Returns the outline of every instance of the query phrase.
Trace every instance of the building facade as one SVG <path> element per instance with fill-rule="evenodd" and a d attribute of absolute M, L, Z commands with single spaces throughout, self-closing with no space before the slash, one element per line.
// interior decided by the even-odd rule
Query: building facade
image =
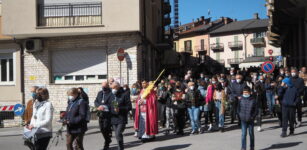
<path fill-rule="evenodd" d="M 18 85 L 24 85 L 24 93 L 29 93 L 30 86 L 35 86 L 48 87 L 50 94 L 50 100 L 53 104 L 55 108 L 55 115 L 59 115 L 59 112 L 65 110 L 67 103 L 66 91 L 70 88 L 75 87 L 83 87 L 88 94 L 90 99 L 90 105 L 92 105 L 98 92 L 101 88 L 101 82 L 110 78 L 114 78 L 124 84 L 132 84 L 139 80 L 152 80 L 161 69 L 160 58 L 159 54 L 164 50 L 159 46 L 164 44 L 164 26 L 170 25 L 170 19 L 167 15 L 170 11 L 170 7 L 169 2 L 158 0 L 147 1 L 133 0 L 126 1 L 116 0 L 60 0 L 35 0 L 27 1 L 19 0 L 13 2 L 9 0 L 3 0 L 3 7 L 2 11 L 3 17 L 3 26 L 2 30 L 4 34 L 13 37 L 20 46 L 21 51 L 24 53 L 22 58 L 24 62 L 21 66 L 25 73 L 22 74 L 24 82 Z M 117 59 L 117 50 L 120 48 L 125 49 L 125 60 L 121 62 Z M 25 94 L 24 100 L 20 100 L 26 102 L 30 98 L 29 94 Z"/>
<path fill-rule="evenodd" d="M 225 25 L 222 27 L 215 30 L 210 33 L 210 57 L 218 62 L 222 64 L 227 68 L 235 67 L 236 68 L 245 68 L 253 66 L 258 67 L 265 61 L 269 61 L 271 56 L 274 62 L 280 66 L 281 62 L 276 63 L 276 57 L 281 55 L 280 49 L 270 45 L 266 35 L 268 24 L 268 19 L 259 19 L 258 14 L 255 14 L 253 19 L 239 21 L 235 21 Z M 271 50 L 274 53 L 269 54 Z"/>
<path fill-rule="evenodd" d="M 180 64 L 186 69 L 191 68 L 189 69 L 193 68 L 199 71 L 205 71 L 206 68 L 210 68 L 208 67 L 214 63 L 209 64 L 210 60 L 211 59 L 207 56 L 210 56 L 210 37 L 209 32 L 219 28 L 226 24 L 227 24 L 233 21 L 229 18 L 222 17 L 222 18 L 212 21 L 211 22 L 211 18 L 210 18 L 201 17 L 196 20 L 190 23 L 182 25 L 179 28 L 178 38 L 174 40 L 174 50 L 180 54 L 181 58 L 180 60 L 181 62 Z M 206 70 L 209 71 L 210 73 L 210 70 Z M 199 68 L 194 68 L 197 67 Z"/>

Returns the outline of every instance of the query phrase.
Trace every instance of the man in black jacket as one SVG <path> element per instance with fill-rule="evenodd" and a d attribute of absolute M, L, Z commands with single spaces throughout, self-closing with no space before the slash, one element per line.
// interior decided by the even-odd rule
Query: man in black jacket
<path fill-rule="evenodd" d="M 257 129 L 258 132 L 261 132 L 262 130 L 261 125 L 262 127 L 262 113 L 264 109 L 264 107 L 266 103 L 266 94 L 264 78 L 265 77 L 261 76 L 260 77 L 258 81 L 256 81 L 255 89 L 255 93 L 258 109 L 259 113 L 258 114 L 257 120 L 257 124 L 259 127 Z"/>
<path fill-rule="evenodd" d="M 298 102 L 296 107 L 297 113 L 297 119 L 298 121 L 297 126 L 298 128 L 301 124 L 302 120 L 302 98 L 304 94 L 304 90 L 305 86 L 304 81 L 303 79 L 299 77 L 298 70 L 296 68 L 292 68 L 291 71 L 291 81 L 294 87 L 298 90 L 299 102 Z"/>
<path fill-rule="evenodd" d="M 97 107 L 99 120 L 99 124 L 101 132 L 105 140 L 104 146 L 104 150 L 105 150 L 109 149 L 109 145 L 111 142 L 111 116 L 110 112 L 111 98 L 112 95 L 111 90 L 109 87 L 109 83 L 105 81 L 105 82 L 102 83 L 102 89 L 98 94 L 95 101 L 95 107 Z"/>
<path fill-rule="evenodd" d="M 236 76 L 236 81 L 230 84 L 229 91 L 230 96 L 231 112 L 231 123 L 234 123 L 237 113 L 237 108 L 238 102 L 242 95 L 243 91 L 243 89 L 247 86 L 245 82 L 243 80 L 243 76 L 239 74 L 237 75 Z M 238 116 L 238 123 L 240 126 L 240 119 Z"/>
<path fill-rule="evenodd" d="M 124 148 L 123 133 L 125 129 L 127 123 L 128 117 L 127 119 L 129 111 L 132 109 L 132 105 L 130 100 L 130 96 L 126 93 L 123 90 L 118 82 L 113 82 L 112 87 L 111 105 L 110 109 L 111 115 L 111 123 L 115 132 L 115 134 L 118 144 L 118 150 L 123 150 Z"/>

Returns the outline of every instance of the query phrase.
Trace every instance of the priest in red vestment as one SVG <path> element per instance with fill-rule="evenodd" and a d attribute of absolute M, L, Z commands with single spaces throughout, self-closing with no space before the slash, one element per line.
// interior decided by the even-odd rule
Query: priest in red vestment
<path fill-rule="evenodd" d="M 143 88 L 140 93 L 138 100 L 136 102 L 136 106 L 135 119 L 134 126 L 136 130 L 137 131 L 136 136 L 143 141 L 145 141 L 150 139 L 154 139 L 156 134 L 158 134 L 158 117 L 157 106 L 156 93 L 152 88 L 147 86 L 152 86 L 154 85 L 149 85 L 146 81 L 142 81 L 142 88 Z M 148 92 L 147 95 L 143 93 Z"/>

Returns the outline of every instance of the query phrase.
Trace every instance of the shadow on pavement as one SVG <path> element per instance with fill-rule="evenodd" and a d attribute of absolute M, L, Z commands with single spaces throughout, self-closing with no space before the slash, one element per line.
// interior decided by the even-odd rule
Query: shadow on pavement
<path fill-rule="evenodd" d="M 262 133 L 263 132 L 266 131 L 273 130 L 281 128 L 280 126 L 274 126 L 272 127 L 271 127 L 263 129 Z"/>
<path fill-rule="evenodd" d="M 288 148 L 296 146 L 302 143 L 303 142 L 293 142 L 289 143 L 284 143 L 274 144 L 267 148 L 261 149 L 262 150 L 266 150 L 279 149 Z"/>
<path fill-rule="evenodd" d="M 192 144 L 184 144 L 180 145 L 173 145 L 171 146 L 159 147 L 152 150 L 174 150 L 183 149 L 188 147 Z"/>

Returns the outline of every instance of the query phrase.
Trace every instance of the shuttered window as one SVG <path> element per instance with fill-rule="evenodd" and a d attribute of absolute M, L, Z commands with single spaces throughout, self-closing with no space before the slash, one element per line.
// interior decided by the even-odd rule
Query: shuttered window
<path fill-rule="evenodd" d="M 99 82 L 99 80 L 106 79 L 107 73 L 106 50 L 99 50 L 95 49 L 93 50 L 56 50 L 52 52 L 52 65 L 53 75 L 55 83 L 80 82 Z"/>

